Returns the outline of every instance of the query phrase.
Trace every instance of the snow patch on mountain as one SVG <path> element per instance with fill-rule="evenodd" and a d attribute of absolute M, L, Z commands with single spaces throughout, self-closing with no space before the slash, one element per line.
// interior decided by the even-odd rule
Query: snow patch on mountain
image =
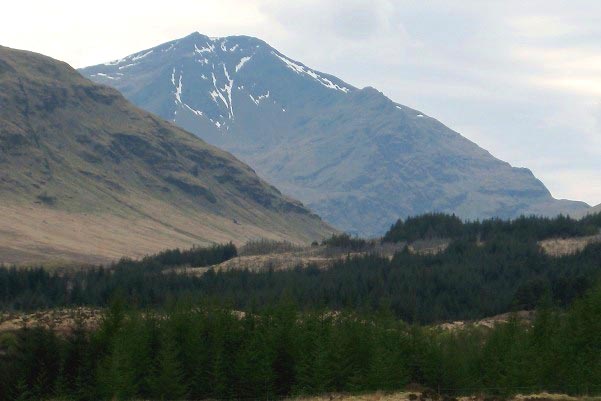
<path fill-rule="evenodd" d="M 175 96 L 178 102 L 181 103 L 182 103 L 181 99 L 182 89 L 182 74 L 180 74 L 179 79 L 178 86 L 176 87 L 176 91 Z"/>
<path fill-rule="evenodd" d="M 145 52 L 142 52 L 122 58 L 104 63 L 105 66 L 114 66 L 119 65 L 127 61 L 131 61 L 134 62 L 142 59 L 154 52 L 154 48 L 150 50 Z M 137 62 L 135 63 L 131 63 L 124 66 L 120 66 L 119 69 L 122 69 L 130 67 L 138 64 Z"/>
<path fill-rule="evenodd" d="M 119 66 L 118 69 L 120 70 L 132 67 L 133 66 L 140 64 L 138 63 L 129 63 L 131 64 L 122 65 L 124 66 Z"/>
<path fill-rule="evenodd" d="M 247 57 L 242 57 L 239 63 L 236 65 L 235 70 L 237 72 L 243 67 L 245 63 L 249 61 L 252 58 L 249 56 L 245 56 Z"/>
<path fill-rule="evenodd" d="M 211 44 L 207 44 L 207 46 L 206 47 L 198 48 L 196 44 L 194 44 L 194 52 L 200 54 L 201 54 L 206 52 L 211 53 L 215 50 L 215 46 Z"/>
<path fill-rule="evenodd" d="M 194 109 L 187 104 L 185 103 L 183 103 L 183 106 L 193 113 L 198 116 L 202 116 L 203 114 L 203 112 L 199 110 Z"/>
<path fill-rule="evenodd" d="M 232 101 L 232 97 L 231 92 L 232 94 L 233 81 L 230 77 L 227 69 L 224 63 L 223 66 L 224 74 L 228 82 L 224 87 L 224 91 L 227 93 L 229 102 L 229 115 L 230 119 L 234 117 L 234 114 Z"/>
<path fill-rule="evenodd" d="M 328 88 L 347 93 L 351 90 L 346 87 L 337 85 L 327 78 L 323 77 L 315 72 L 315 71 L 303 65 L 295 63 L 295 62 L 273 51 L 270 52 L 285 63 L 287 67 L 294 71 L 298 74 L 303 75 L 307 75 L 311 77 L 324 86 Z"/>
<path fill-rule="evenodd" d="M 131 60 L 134 61 L 136 61 L 142 59 L 146 57 L 152 53 L 153 53 L 153 50 L 151 50 L 145 53 L 141 54 L 140 54 L 133 56 Z"/>
<path fill-rule="evenodd" d="M 219 96 L 219 92 L 218 94 L 217 90 L 214 90 L 209 93 L 215 103 L 218 104 L 218 102 L 217 100 Z"/>
<path fill-rule="evenodd" d="M 217 81 L 214 73 L 212 73 L 212 75 L 213 85 L 215 90 L 211 92 L 211 96 L 212 96 L 214 101 L 217 103 L 216 98 L 217 97 L 222 100 L 222 101 L 228 110 L 229 110 L 229 106 L 227 101 L 219 89 L 217 85 Z"/>
<path fill-rule="evenodd" d="M 249 96 L 253 102 L 258 106 L 261 100 L 269 98 L 270 94 L 270 91 L 267 91 L 266 94 L 262 95 L 260 95 L 257 97 L 256 98 L 251 95 L 253 94 L 249 94 Z"/>
<path fill-rule="evenodd" d="M 177 105 L 182 105 L 187 107 L 192 111 L 194 112 L 194 109 L 191 108 L 184 103 L 183 102 L 181 98 L 183 87 L 182 80 L 183 76 L 183 72 L 182 74 L 181 70 L 176 85 L 175 68 L 173 68 L 171 78 L 171 82 L 174 87 L 174 94 L 175 98 L 174 103 Z M 174 113 L 175 116 L 177 113 L 177 109 Z"/>
<path fill-rule="evenodd" d="M 93 76 L 97 76 L 106 78 L 112 80 L 120 79 L 122 77 L 114 77 L 110 75 L 103 73 L 97 73 L 92 75 Z"/>

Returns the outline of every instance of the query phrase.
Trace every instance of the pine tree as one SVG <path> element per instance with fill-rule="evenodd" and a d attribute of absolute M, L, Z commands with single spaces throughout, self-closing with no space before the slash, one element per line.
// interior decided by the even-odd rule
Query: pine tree
<path fill-rule="evenodd" d="M 108 398 L 114 398 L 118 400 L 126 400 L 132 398 L 137 392 L 134 381 L 134 377 L 135 373 L 132 368 L 126 348 L 122 339 L 117 339 L 112 351 L 101 364 L 98 374 L 98 380 L 101 387 L 101 393 Z"/>
<path fill-rule="evenodd" d="M 530 354 L 528 358 L 530 367 L 526 370 L 532 375 L 531 382 L 542 390 L 559 384 L 561 379 L 558 374 L 557 345 L 557 331 L 559 327 L 559 323 L 557 315 L 552 310 L 552 303 L 550 293 L 546 292 L 537 309 L 535 321 L 529 334 L 530 348 Z"/>
<path fill-rule="evenodd" d="M 164 333 L 158 355 L 157 362 L 154 372 L 150 380 L 150 386 L 152 398 L 163 400 L 176 400 L 185 398 L 187 393 L 187 387 L 184 381 L 184 376 L 174 341 L 169 333 Z"/>
<path fill-rule="evenodd" d="M 332 376 L 334 369 L 331 357 L 331 347 L 330 340 L 332 320 L 326 317 L 323 312 L 316 312 L 306 316 L 298 337 L 299 343 L 298 348 L 299 352 L 296 373 L 296 384 L 294 389 L 294 393 L 299 394 L 322 394 L 331 390 L 332 386 Z"/>
<path fill-rule="evenodd" d="M 236 382 L 236 397 L 245 398 L 256 398 L 267 399 L 274 396 L 272 386 L 274 378 L 274 372 L 272 371 L 273 355 L 273 351 L 270 347 L 268 335 L 266 332 L 266 327 L 253 317 L 246 317 L 244 324 L 246 334 L 244 342 L 241 349 L 236 356 L 235 370 Z"/>
<path fill-rule="evenodd" d="M 380 321 L 383 327 L 379 327 L 372 339 L 373 344 L 370 361 L 369 380 L 368 387 L 372 390 L 380 390 L 389 391 L 401 388 L 408 382 L 408 372 L 406 355 L 404 355 L 405 346 L 402 342 L 404 338 L 397 329 L 390 326 L 384 321 Z"/>
<path fill-rule="evenodd" d="M 36 398 L 31 390 L 29 386 L 23 378 L 22 378 L 18 380 L 17 384 L 14 389 L 13 398 L 16 401 L 34 401 Z"/>

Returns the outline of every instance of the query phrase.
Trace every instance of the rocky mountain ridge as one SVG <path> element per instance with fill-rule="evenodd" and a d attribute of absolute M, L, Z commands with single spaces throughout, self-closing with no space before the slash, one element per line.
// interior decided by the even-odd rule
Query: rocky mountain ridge
<path fill-rule="evenodd" d="M 585 203 L 554 199 L 544 185 L 528 169 L 514 168 L 424 113 L 392 101 L 374 88 L 359 89 L 331 75 L 314 70 L 286 56 L 259 39 L 243 36 L 212 38 L 196 33 L 108 63 L 82 69 L 82 73 L 95 81 L 115 87 L 134 103 L 194 133 L 210 143 L 229 151 L 252 166 L 258 174 L 274 184 L 286 194 L 299 199 L 328 222 L 346 231 L 363 235 L 381 235 L 397 218 L 434 211 L 451 212 L 467 219 L 498 217 L 506 218 L 526 214 L 553 215 L 560 213 L 574 214 L 589 208 Z"/>

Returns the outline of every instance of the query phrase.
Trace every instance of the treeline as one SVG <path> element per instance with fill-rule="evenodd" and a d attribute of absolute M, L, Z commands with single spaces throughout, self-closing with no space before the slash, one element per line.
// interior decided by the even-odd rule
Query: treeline
<path fill-rule="evenodd" d="M 184 250 L 176 249 L 166 250 L 154 255 L 147 256 L 138 261 L 126 258 L 122 259 L 116 264 L 112 266 L 114 269 L 131 268 L 141 268 L 145 270 L 162 270 L 168 267 L 183 266 L 200 267 L 214 265 L 228 260 L 237 256 L 238 254 L 236 246 L 231 242 L 224 245 L 215 245 L 208 247 L 200 247 L 196 246 L 190 249 Z"/>
<path fill-rule="evenodd" d="M 106 306 L 110 298 L 117 292 L 126 293 L 130 301 L 139 302 L 143 305 L 160 305 L 172 297 L 180 296 L 184 293 L 199 287 L 193 283 L 187 283 L 187 277 L 161 273 L 167 268 L 181 266 L 203 267 L 220 263 L 237 256 L 237 247 L 231 243 L 221 245 L 215 245 L 208 247 L 195 247 L 185 250 L 176 249 L 168 250 L 136 260 L 125 258 L 110 266 L 87 267 L 81 270 L 61 271 L 50 271 L 42 267 L 34 268 L 0 267 L 0 310 L 30 310 L 79 305 Z"/>
<path fill-rule="evenodd" d="M 475 319 L 519 309 L 532 309 L 543 295 L 548 292 L 554 305 L 564 307 L 594 285 L 601 273 L 601 244 L 591 244 L 583 251 L 574 255 L 556 258 L 543 254 L 536 242 L 504 237 L 482 243 L 460 240 L 453 241 L 445 251 L 435 255 L 418 255 L 405 251 L 397 253 L 392 259 L 371 255 L 348 257 L 337 262 L 327 269 L 313 267 L 256 273 L 247 271 L 216 272 L 211 270 L 199 277 L 164 272 L 157 261 L 122 262 L 110 269 L 89 269 L 67 274 L 52 273 L 44 270 L 0 269 L 0 307 L 5 310 L 25 310 L 82 305 L 105 307 L 114 294 L 120 293 L 130 302 L 140 307 L 158 307 L 173 299 L 191 297 L 196 300 L 214 300 L 242 310 L 274 304 L 285 296 L 300 309 L 307 311 L 323 308 L 334 310 L 348 309 L 369 312 L 388 307 L 397 317 L 407 321 L 424 323 L 460 319 Z"/>
<path fill-rule="evenodd" d="M 532 327 L 513 319 L 492 329 L 471 327 L 450 331 L 429 327 L 409 326 L 395 319 L 385 310 L 365 317 L 356 313 L 337 313 L 325 312 L 301 313 L 287 304 L 242 315 L 231 310 L 208 306 L 201 307 L 177 306 L 161 313 L 124 309 L 120 302 L 114 303 L 96 330 L 88 332 L 79 327 L 65 337 L 41 328 L 24 329 L 12 334 L 4 334 L 0 340 L 0 400 L 68 399 L 72 400 L 185 399 L 272 399 L 285 396 L 343 392 L 390 391 L 403 389 L 408 383 L 417 383 L 451 395 L 480 393 L 506 395 L 519 392 L 549 390 L 574 394 L 600 394 L 601 388 L 601 291 L 597 289 L 573 305 L 567 313 L 557 313 L 543 304 Z"/>
<path fill-rule="evenodd" d="M 513 310 L 533 309 L 543 294 L 548 293 L 554 305 L 564 308 L 598 281 L 601 273 L 601 244 L 589 245 L 582 253 L 555 259 L 543 254 L 535 243 L 516 242 L 493 242 L 483 245 L 459 241 L 452 243 L 445 252 L 435 255 L 417 255 L 406 252 L 397 253 L 391 260 L 373 255 L 351 257 L 338 262 L 328 269 L 314 267 L 256 273 L 245 271 L 209 272 L 198 280 L 204 295 L 227 300 L 236 308 L 244 309 L 253 305 L 269 305 L 286 296 L 300 308 L 307 310 L 323 307 L 334 310 L 346 309 L 371 312 L 384 308 L 390 309 L 395 316 L 409 322 L 427 323 L 460 319 L 475 319 L 498 314 Z"/>
<path fill-rule="evenodd" d="M 334 234 L 329 238 L 322 240 L 322 245 L 332 248 L 342 249 L 355 252 L 368 250 L 368 243 L 365 239 L 352 237 L 346 233 L 340 234 Z"/>
<path fill-rule="evenodd" d="M 556 258 L 542 252 L 537 241 L 542 238 L 591 234 L 599 231 L 601 215 L 590 216 L 580 221 L 561 216 L 554 219 L 538 218 L 522 218 L 511 221 L 487 220 L 482 222 L 464 223 L 455 217 L 432 214 L 397 223 L 384 237 L 406 241 L 438 237 L 453 238 L 447 249 L 435 255 L 411 254 L 407 248 L 390 259 L 368 253 L 374 242 L 344 235 L 336 235 L 324 241 L 323 246 L 367 253 L 361 256 L 346 257 L 327 269 L 313 267 L 255 273 L 247 271 L 209 272 L 199 278 L 167 272 L 177 266 L 206 266 L 220 263 L 236 256 L 238 252 L 233 244 L 183 250 L 170 250 L 135 261 L 124 259 L 107 268 L 94 268 L 70 272 L 50 272 L 43 269 L 0 268 L 0 308 L 7 310 L 26 310 L 83 305 L 104 307 L 115 293 L 121 293 L 130 302 L 140 307 L 158 307 L 170 300 L 186 296 L 199 300 L 209 299 L 232 304 L 237 309 L 269 305 L 286 296 L 300 308 L 306 311 L 322 308 L 373 311 L 383 307 L 389 308 L 395 316 L 410 322 L 428 323 L 445 320 L 480 318 L 519 309 L 533 309 L 543 293 L 548 292 L 554 305 L 565 307 L 595 284 L 601 273 L 601 244 L 591 244 L 582 253 Z M 256 242 L 253 246 L 256 252 L 275 248 L 273 244 Z"/>
<path fill-rule="evenodd" d="M 550 238 L 559 238 L 585 236 L 599 234 L 601 227 L 601 214 L 591 215 L 579 220 L 560 215 L 554 218 L 549 218 L 532 216 L 528 217 L 524 216 L 512 220 L 490 219 L 479 221 L 464 222 L 454 215 L 432 213 L 397 221 L 383 237 L 383 242 L 411 242 L 422 239 L 442 238 L 486 241 L 503 236 L 510 236 L 514 238 L 525 238 L 531 240 L 540 240 Z"/>
<path fill-rule="evenodd" d="M 302 245 L 294 244 L 288 241 L 281 241 L 265 239 L 250 240 L 242 246 L 240 250 L 240 256 L 266 255 L 267 254 L 277 254 L 293 252 L 299 252 L 305 249 Z"/>

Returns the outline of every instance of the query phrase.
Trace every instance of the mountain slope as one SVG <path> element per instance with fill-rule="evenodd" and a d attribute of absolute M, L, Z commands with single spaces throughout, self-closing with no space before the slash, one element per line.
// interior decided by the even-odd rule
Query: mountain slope
<path fill-rule="evenodd" d="M 31 260 L 61 257 L 79 259 L 104 260 L 125 255 L 136 256 L 170 247 L 228 241 L 241 242 L 251 238 L 268 237 L 304 242 L 316 239 L 333 230 L 298 202 L 282 196 L 280 192 L 257 177 L 253 170 L 227 153 L 207 144 L 193 135 L 133 106 L 114 89 L 92 83 L 65 64 L 37 54 L 0 47 L 0 262 Z"/>
<path fill-rule="evenodd" d="M 85 68 L 81 72 L 93 80 L 115 87 L 136 104 L 176 123 L 206 140 L 231 152 L 251 165 L 259 174 L 275 184 L 285 193 L 301 200 L 329 222 L 345 230 L 362 234 L 380 234 L 398 218 L 430 211 L 454 212 L 465 218 L 510 217 L 525 213 L 552 215 L 562 212 L 573 213 L 586 208 L 585 203 L 555 200 L 541 182 L 527 169 L 513 168 L 434 119 L 408 107 L 395 103 L 373 88 L 358 89 L 332 76 L 311 69 L 287 57 L 260 40 L 243 36 L 211 38 L 195 33 L 188 36 L 106 64 Z"/>
<path fill-rule="evenodd" d="M 587 215 L 598 214 L 596 213 L 601 213 L 601 204 L 598 205 L 580 212 L 577 215 L 576 213 L 576 217 L 583 217 Z"/>

